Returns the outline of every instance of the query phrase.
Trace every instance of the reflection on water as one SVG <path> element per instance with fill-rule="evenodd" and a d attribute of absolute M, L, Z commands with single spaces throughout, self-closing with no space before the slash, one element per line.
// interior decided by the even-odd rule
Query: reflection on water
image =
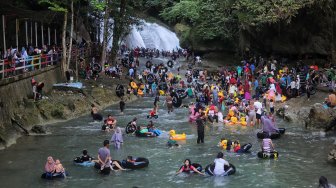
<path fill-rule="evenodd" d="M 72 165 L 72 159 L 81 154 L 82 149 L 87 149 L 91 155 L 96 156 L 98 148 L 100 148 L 104 139 L 110 139 L 111 133 L 100 132 L 101 123 L 91 122 L 90 116 L 48 126 L 53 135 L 45 136 L 30 136 L 19 139 L 17 144 L 4 151 L 0 151 L 0 180 L 2 187 L 119 187 L 130 187 L 134 186 L 143 187 L 175 187 L 179 186 L 190 187 L 316 187 L 319 176 L 323 175 L 329 178 L 330 182 L 336 183 L 335 166 L 327 163 L 326 159 L 332 140 L 314 135 L 300 128 L 294 128 L 290 125 L 280 121 L 279 125 L 290 128 L 281 139 L 273 141 L 280 155 L 278 160 L 259 160 L 256 155 L 260 147 L 260 141 L 256 137 L 257 130 L 253 127 L 229 126 L 215 125 L 206 128 L 205 144 L 197 145 L 196 141 L 197 133 L 195 125 L 188 123 L 188 113 L 186 108 L 176 109 L 172 114 L 168 114 L 165 108 L 161 107 L 159 111 L 159 119 L 153 119 L 155 126 L 167 132 L 157 138 L 138 138 L 131 135 L 124 135 L 124 144 L 121 150 L 115 150 L 111 145 L 111 152 L 113 159 L 121 160 L 130 155 L 147 157 L 151 163 L 148 168 L 134 171 L 120 172 L 113 172 L 108 176 L 101 176 L 95 169 Z M 253 144 L 250 154 L 239 154 L 225 152 L 225 156 L 228 161 L 236 166 L 237 172 L 234 176 L 226 177 L 205 177 L 193 174 L 174 175 L 182 164 L 185 158 L 190 158 L 192 162 L 200 163 L 204 167 L 213 161 L 219 149 L 216 145 L 222 136 L 233 140 L 239 139 L 242 144 L 247 143 Z M 145 98 L 126 106 L 126 115 L 120 116 L 118 107 L 114 106 L 104 111 L 104 115 L 113 114 L 117 117 L 119 127 L 124 127 L 134 116 L 138 117 L 138 125 L 146 125 L 149 121 L 145 118 L 148 113 L 153 99 Z M 50 155 L 60 159 L 71 176 L 64 180 L 46 181 L 39 178 L 46 159 Z M 177 148 L 167 148 L 166 144 L 168 137 L 167 133 L 171 129 L 175 129 L 178 134 L 184 132 L 188 135 L 186 141 L 180 143 L 183 147 Z"/>

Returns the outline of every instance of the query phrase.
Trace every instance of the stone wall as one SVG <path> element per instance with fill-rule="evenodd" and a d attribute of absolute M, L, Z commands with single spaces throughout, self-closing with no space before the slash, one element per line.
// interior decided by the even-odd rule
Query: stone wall
<path fill-rule="evenodd" d="M 0 149 L 15 143 L 15 141 L 22 133 L 26 129 L 30 129 L 32 125 L 37 124 L 40 118 L 38 114 L 38 110 L 32 98 L 32 87 L 31 82 L 32 76 L 38 82 L 44 82 L 45 85 L 42 92 L 50 92 L 52 88 L 52 84 L 61 81 L 61 72 L 59 66 L 51 66 L 44 69 L 31 72 L 11 78 L 5 79 L 0 81 Z M 22 125 L 22 129 L 18 124 Z"/>

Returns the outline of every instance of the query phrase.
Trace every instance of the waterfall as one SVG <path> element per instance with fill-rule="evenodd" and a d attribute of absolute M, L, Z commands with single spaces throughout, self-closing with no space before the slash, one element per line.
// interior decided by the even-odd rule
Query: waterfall
<path fill-rule="evenodd" d="M 156 48 L 156 49 L 170 51 L 174 49 L 180 48 L 179 44 L 179 40 L 175 33 L 160 25 L 155 23 L 149 23 L 142 20 L 140 26 L 136 26 L 134 25 L 130 26 L 131 28 L 130 32 L 125 38 L 122 42 L 128 47 L 131 48 L 141 47 L 153 49 Z M 108 43 L 108 49 L 112 49 L 112 37 L 110 37 Z M 101 22 L 101 33 L 100 38 L 102 42 L 103 39 L 103 22 Z M 109 19 L 109 25 L 112 25 L 114 19 Z M 108 29 L 111 34 L 113 29 L 112 27 Z"/>
<path fill-rule="evenodd" d="M 155 23 L 148 23 L 144 21 L 138 30 L 136 26 L 132 26 L 132 28 L 130 34 L 125 38 L 124 42 L 128 47 L 133 48 L 138 47 L 151 48 L 151 49 L 155 48 L 161 50 L 171 50 L 175 49 L 180 48 L 179 44 L 179 40 L 174 32 L 171 31 L 162 26 L 159 25 Z"/>

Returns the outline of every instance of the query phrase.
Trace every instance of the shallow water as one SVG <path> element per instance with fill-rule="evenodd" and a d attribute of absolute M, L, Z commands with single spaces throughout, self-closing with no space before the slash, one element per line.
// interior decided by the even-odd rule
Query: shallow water
<path fill-rule="evenodd" d="M 151 163 L 147 169 L 122 172 L 113 172 L 108 176 L 101 176 L 95 168 L 75 166 L 72 162 L 73 158 L 80 155 L 83 149 L 87 149 L 91 155 L 96 156 L 98 150 L 102 145 L 103 139 L 110 139 L 111 133 L 100 132 L 101 123 L 92 123 L 89 116 L 76 119 L 67 122 L 53 124 L 48 126 L 53 135 L 45 136 L 29 136 L 20 138 L 17 143 L 4 151 L 0 151 L 0 181 L 2 187 L 105 187 L 109 186 L 120 187 L 131 187 L 135 186 L 142 187 L 175 187 L 179 186 L 192 187 L 317 187 L 318 178 L 322 175 L 326 176 L 330 182 L 336 183 L 336 165 L 327 162 L 326 156 L 333 141 L 330 137 L 326 138 L 316 137 L 311 133 L 280 121 L 280 127 L 288 127 L 287 134 L 278 140 L 273 140 L 280 155 L 278 160 L 264 160 L 257 158 L 256 154 L 259 150 L 260 141 L 256 137 L 256 127 L 241 127 L 217 125 L 206 128 L 205 144 L 197 145 L 196 140 L 197 135 L 195 125 L 188 123 L 187 118 L 188 113 L 186 108 L 176 109 L 172 114 L 168 114 L 166 110 L 161 108 L 159 112 L 159 119 L 153 120 L 158 128 L 167 131 L 174 128 L 178 134 L 184 132 L 188 135 L 187 141 L 181 143 L 182 147 L 170 149 L 166 147 L 167 137 L 149 138 L 139 138 L 129 135 L 124 135 L 124 144 L 119 151 L 110 146 L 113 159 L 121 160 L 129 155 L 147 157 Z M 203 167 L 212 162 L 220 149 L 215 146 L 223 135 L 232 139 L 239 139 L 242 144 L 249 142 L 253 144 L 250 154 L 238 154 L 225 152 L 225 158 L 237 167 L 237 174 L 227 177 L 205 177 L 197 175 L 183 175 L 174 176 L 175 171 L 181 166 L 185 158 L 189 158 L 194 162 L 201 163 Z M 120 117 L 117 105 L 104 110 L 103 115 L 113 114 L 117 117 L 119 126 L 124 127 L 134 116 L 138 117 L 138 124 L 145 124 L 149 121 L 145 118 L 153 102 L 153 98 L 145 98 L 126 105 L 126 115 Z M 40 178 L 46 159 L 49 155 L 59 158 L 69 173 L 69 177 L 63 180 L 47 181 Z"/>

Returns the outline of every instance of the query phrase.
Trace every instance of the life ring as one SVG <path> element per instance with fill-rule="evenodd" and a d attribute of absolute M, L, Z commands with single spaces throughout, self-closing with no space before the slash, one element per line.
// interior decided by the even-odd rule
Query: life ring
<path fill-rule="evenodd" d="M 179 95 L 179 98 L 183 99 L 187 97 L 187 94 L 185 90 L 183 89 L 177 89 L 175 90 L 178 95 Z"/>
<path fill-rule="evenodd" d="M 245 144 L 242 146 L 241 147 L 237 152 L 238 153 L 248 153 L 252 146 L 252 144 L 250 143 L 246 144 Z"/>
<path fill-rule="evenodd" d="M 135 135 L 138 137 L 157 137 L 157 135 L 155 134 L 150 134 L 140 133 L 140 131 L 135 131 Z"/>
<path fill-rule="evenodd" d="M 103 116 L 100 114 L 99 113 L 95 114 L 92 113 L 91 115 L 93 119 L 93 121 L 102 121 L 103 120 Z"/>
<path fill-rule="evenodd" d="M 152 84 L 155 80 L 155 76 L 152 74 L 150 74 L 146 76 L 146 79 L 149 84 Z"/>
<path fill-rule="evenodd" d="M 277 159 L 279 157 L 279 153 L 276 151 L 270 152 L 270 153 L 259 151 L 257 155 L 259 157 L 257 158 L 266 159 Z"/>
<path fill-rule="evenodd" d="M 174 107 L 177 108 L 179 108 L 182 104 L 182 99 L 178 97 L 180 96 L 175 92 L 172 92 L 171 95 L 172 99 L 173 98 L 172 102 Z"/>
<path fill-rule="evenodd" d="M 139 87 L 137 85 L 133 80 L 130 84 L 130 85 L 133 89 L 137 89 Z"/>
<path fill-rule="evenodd" d="M 193 78 L 189 76 L 187 79 L 187 82 L 190 83 L 194 80 L 191 79 Z"/>
<path fill-rule="evenodd" d="M 147 158 L 139 157 L 134 157 L 131 159 L 135 162 L 127 162 L 127 160 L 123 160 L 121 163 L 122 167 L 128 169 L 139 169 L 143 168 L 148 167 L 149 164 L 149 160 Z"/>
<path fill-rule="evenodd" d="M 97 63 L 93 64 L 93 68 L 92 66 L 93 71 L 100 72 L 102 71 L 102 68 L 100 64 Z"/>
<path fill-rule="evenodd" d="M 171 68 L 173 67 L 174 63 L 172 60 L 170 60 L 167 62 L 167 66 Z"/>
<path fill-rule="evenodd" d="M 146 64 L 146 68 L 151 68 L 152 64 L 152 62 L 151 61 L 147 61 Z"/>
<path fill-rule="evenodd" d="M 157 119 L 158 117 L 158 115 L 154 115 L 154 116 L 147 115 L 147 119 L 153 119 L 151 118 Z"/>
<path fill-rule="evenodd" d="M 129 122 L 126 127 L 125 130 L 126 134 L 134 133 L 136 131 L 136 127 L 133 123 L 132 125 L 131 122 Z"/>
<path fill-rule="evenodd" d="M 191 166 L 192 166 L 198 170 L 200 172 L 202 172 L 203 168 L 201 167 L 203 166 L 197 163 L 192 163 Z M 188 171 L 182 171 L 185 173 L 194 173 L 194 171 L 192 170 Z M 178 169 L 181 170 L 181 168 L 185 165 L 183 165 Z"/>
<path fill-rule="evenodd" d="M 160 96 L 166 95 L 165 94 L 165 92 L 163 90 L 159 90 L 159 92 Z"/>
<path fill-rule="evenodd" d="M 124 91 L 125 93 L 124 86 L 120 84 L 118 84 L 116 88 L 116 94 L 119 98 L 120 97 L 124 96 Z"/>
<path fill-rule="evenodd" d="M 95 163 L 91 161 L 83 161 L 82 162 L 81 157 L 76 157 L 74 160 L 74 164 L 76 165 L 88 167 L 91 167 L 95 165 Z"/>
<path fill-rule="evenodd" d="M 165 70 L 164 71 L 166 74 L 168 72 L 168 68 L 166 67 L 162 67 L 161 70 Z"/>
<path fill-rule="evenodd" d="M 94 168 L 99 169 L 101 174 L 108 175 L 110 174 L 111 169 L 110 167 L 106 167 L 102 170 L 101 171 L 101 166 L 100 164 L 95 162 Z M 116 166 L 112 165 L 112 167 L 114 170 L 118 170 L 118 168 Z M 120 166 L 121 164 L 121 162 L 116 160 L 113 160 L 113 162 L 116 161 Z"/>
<path fill-rule="evenodd" d="M 65 173 L 43 173 L 41 176 L 42 179 L 45 179 L 50 180 L 64 178 L 69 175 L 67 172 L 63 172 Z"/>
<path fill-rule="evenodd" d="M 168 90 L 168 86 L 166 82 L 161 82 L 158 86 L 159 90 L 167 91 Z"/>
<path fill-rule="evenodd" d="M 224 165 L 224 170 L 226 173 L 225 177 L 226 176 L 227 176 L 235 174 L 236 170 L 235 166 L 230 163 L 229 162 L 230 166 Z M 207 165 L 205 169 L 206 174 L 211 175 L 209 176 L 214 176 L 214 172 L 215 164 L 213 163 L 208 165 Z"/>
<path fill-rule="evenodd" d="M 257 138 L 261 139 L 268 138 L 275 139 L 280 138 L 282 134 L 284 134 L 286 129 L 284 128 L 279 128 L 279 130 L 278 128 L 279 132 L 275 132 L 270 134 L 270 136 L 268 133 L 264 132 L 258 132 L 257 134 Z"/>

